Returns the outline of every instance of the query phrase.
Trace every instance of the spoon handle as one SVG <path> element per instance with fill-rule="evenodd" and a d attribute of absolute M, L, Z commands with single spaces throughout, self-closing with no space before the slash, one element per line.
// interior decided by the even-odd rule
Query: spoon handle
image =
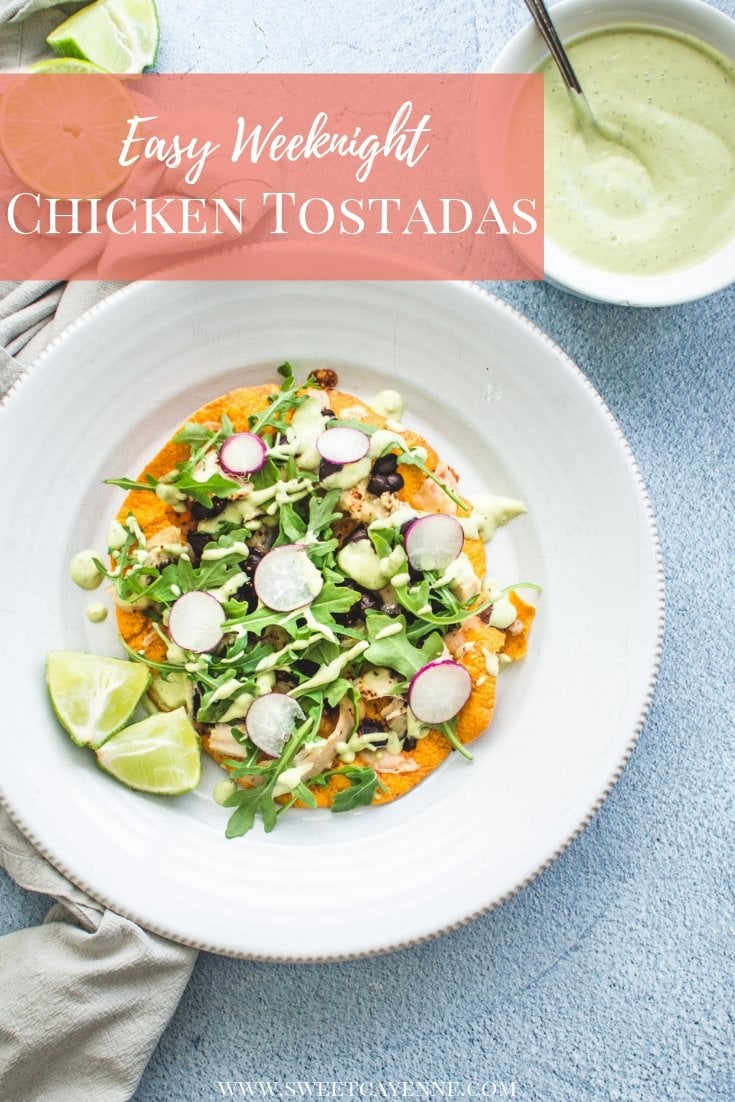
<path fill-rule="evenodd" d="M 565 84 L 572 91 L 580 95 L 582 94 L 582 88 L 554 25 L 544 0 L 524 0 L 551 54 L 559 69 Z"/>

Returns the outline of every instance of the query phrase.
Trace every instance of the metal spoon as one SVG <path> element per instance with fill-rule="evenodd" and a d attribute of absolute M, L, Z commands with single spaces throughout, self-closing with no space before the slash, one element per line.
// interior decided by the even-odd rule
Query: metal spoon
<path fill-rule="evenodd" d="M 566 51 L 551 18 L 550 13 L 543 0 L 524 0 L 527 7 L 547 46 L 568 90 L 583 130 L 588 133 L 591 129 L 608 141 L 614 141 L 617 136 L 596 120 Z"/>
<path fill-rule="evenodd" d="M 526 5 L 530 12 L 561 74 L 563 81 L 569 90 L 579 95 L 584 95 L 582 88 L 552 20 L 544 0 L 525 0 Z"/>

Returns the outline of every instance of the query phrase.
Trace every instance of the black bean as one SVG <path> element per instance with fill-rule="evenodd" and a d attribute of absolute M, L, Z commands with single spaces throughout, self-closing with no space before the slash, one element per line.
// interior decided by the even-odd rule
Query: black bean
<path fill-rule="evenodd" d="M 364 735 L 382 732 L 385 732 L 385 725 L 379 721 L 367 718 L 360 723 L 358 730 L 360 735 Z"/>
<path fill-rule="evenodd" d="M 189 532 L 187 536 L 187 541 L 191 549 L 194 563 L 198 565 L 201 560 L 202 553 L 206 545 L 212 541 L 212 537 L 208 534 L 199 532 L 195 530 Z"/>
<path fill-rule="evenodd" d="M 407 751 L 411 751 L 415 749 L 417 745 L 417 738 L 408 736 L 403 739 L 403 750 Z"/>
<path fill-rule="evenodd" d="M 331 463 L 326 460 L 322 460 L 319 467 L 319 480 L 321 481 L 333 474 L 335 474 L 342 470 L 343 465 Z"/>
<path fill-rule="evenodd" d="M 252 574 L 260 562 L 263 558 L 265 553 L 259 549 L 251 547 L 249 550 L 248 556 L 242 568 L 246 574 Z"/>
<path fill-rule="evenodd" d="M 346 538 L 343 545 L 353 542 L 369 539 L 368 533 L 365 525 L 360 524 Z"/>
<path fill-rule="evenodd" d="M 335 614 L 334 619 L 340 624 L 347 626 L 352 626 L 365 617 L 360 607 L 360 601 L 356 601 L 345 613 Z M 356 583 L 349 579 L 345 579 L 343 585 L 362 595 L 362 591 Z"/>
<path fill-rule="evenodd" d="M 322 415 L 326 418 L 336 418 L 336 413 L 330 408 L 326 408 L 322 410 Z"/>
<path fill-rule="evenodd" d="M 252 613 L 257 607 L 258 603 L 258 599 L 251 582 L 246 582 L 235 592 L 235 599 L 247 605 L 247 611 Z"/>
<path fill-rule="evenodd" d="M 367 488 L 370 493 L 376 496 L 380 496 L 388 490 L 386 478 L 390 476 L 376 475 L 369 479 Z"/>
<path fill-rule="evenodd" d="M 378 474 L 390 474 L 396 471 L 398 457 L 393 452 L 376 459 L 373 464 L 371 472 L 373 475 Z"/>
<path fill-rule="evenodd" d="M 294 663 L 294 667 L 298 672 L 310 677 L 314 675 L 318 671 L 319 667 L 315 662 L 305 659 L 299 659 Z"/>
<path fill-rule="evenodd" d="M 229 503 L 226 499 L 221 499 L 213 497 L 211 507 L 207 507 L 195 501 L 191 502 L 189 507 L 192 515 L 197 521 L 213 518 L 221 514 Z"/>
<path fill-rule="evenodd" d="M 372 610 L 376 610 L 381 608 L 381 601 L 378 595 L 371 592 L 365 591 L 362 595 L 358 607 L 363 615 Z"/>
<path fill-rule="evenodd" d="M 404 484 L 404 480 L 402 475 L 396 472 L 397 473 L 388 474 L 386 477 L 387 488 L 392 492 L 397 492 L 403 488 Z"/>

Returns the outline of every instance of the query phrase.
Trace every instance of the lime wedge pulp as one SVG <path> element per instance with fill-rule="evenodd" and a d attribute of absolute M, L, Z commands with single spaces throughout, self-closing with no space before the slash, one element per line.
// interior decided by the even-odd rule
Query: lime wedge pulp
<path fill-rule="evenodd" d="M 172 712 L 155 714 L 138 723 L 128 727 L 109 738 L 97 751 L 97 761 L 102 768 L 128 787 L 143 792 L 165 795 L 177 795 L 190 791 L 199 783 L 201 772 L 201 757 L 199 739 L 183 707 Z"/>
<path fill-rule="evenodd" d="M 67 57 L 60 57 L 40 61 L 29 66 L 28 72 L 35 73 L 107 73 L 107 70 L 82 59 Z"/>
<path fill-rule="evenodd" d="M 95 749 L 128 721 L 150 681 L 150 673 L 144 665 L 123 660 L 76 652 L 59 651 L 48 653 L 46 667 L 46 678 L 52 706 L 59 720 L 76 744 L 90 746 Z"/>
<path fill-rule="evenodd" d="M 61 56 L 85 59 L 115 74 L 138 73 L 154 64 L 159 42 L 159 25 L 155 0 L 98 0 L 72 15 L 49 34 L 47 41 L 54 51 Z"/>

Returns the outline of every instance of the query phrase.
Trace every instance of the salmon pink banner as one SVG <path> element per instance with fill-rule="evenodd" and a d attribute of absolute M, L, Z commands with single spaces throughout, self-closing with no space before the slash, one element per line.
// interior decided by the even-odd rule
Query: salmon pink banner
<path fill-rule="evenodd" d="M 540 279 L 543 269 L 543 89 L 541 76 L 405 74 L 365 75 L 151 75 L 125 80 L 103 74 L 0 74 L 0 279 L 330 279 L 417 278 Z"/>

